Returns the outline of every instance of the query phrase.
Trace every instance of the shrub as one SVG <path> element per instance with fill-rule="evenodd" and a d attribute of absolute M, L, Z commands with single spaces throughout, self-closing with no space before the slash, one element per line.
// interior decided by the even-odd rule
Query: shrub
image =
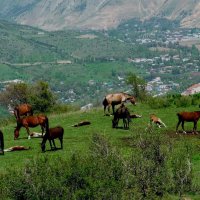
<path fill-rule="evenodd" d="M 175 105 L 178 107 L 187 107 L 191 105 L 192 103 L 192 98 L 189 96 L 181 96 L 179 100 L 178 98 L 175 102 Z"/>

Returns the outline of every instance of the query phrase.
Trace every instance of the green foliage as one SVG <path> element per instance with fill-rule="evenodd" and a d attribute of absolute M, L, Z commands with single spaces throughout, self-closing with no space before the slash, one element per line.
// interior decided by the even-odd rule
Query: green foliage
<path fill-rule="evenodd" d="M 160 97 L 152 98 L 154 97 L 149 97 L 148 101 L 147 101 L 150 107 L 155 109 L 164 108 L 168 107 L 172 105 L 168 98 L 164 97 Z"/>
<path fill-rule="evenodd" d="M 33 106 L 33 110 L 39 111 L 41 112 L 45 112 L 50 111 L 53 106 L 54 106 L 55 102 L 55 97 L 49 87 L 48 83 L 42 81 L 38 81 L 35 86 L 31 88 L 31 92 L 29 96 L 28 95 L 29 101 L 29 103 Z"/>
<path fill-rule="evenodd" d="M 145 80 L 139 77 L 135 74 L 131 73 L 130 72 L 127 76 L 126 80 L 127 84 L 131 86 L 133 92 L 135 97 L 141 100 L 145 100 L 147 96 L 146 85 L 146 84 Z"/>
<path fill-rule="evenodd" d="M 191 146 L 187 144 L 185 144 L 175 149 L 172 155 L 172 175 L 173 173 L 172 179 L 173 177 L 174 191 L 179 194 L 180 199 L 182 195 L 186 192 L 191 191 L 192 183 L 192 157 Z"/>
<path fill-rule="evenodd" d="M 39 112 L 46 112 L 51 110 L 55 103 L 55 97 L 53 93 L 49 87 L 48 83 L 43 81 L 39 81 L 33 85 L 29 85 L 25 83 L 21 83 L 11 84 L 7 86 L 6 90 L 0 93 L 0 103 L 5 106 L 9 106 L 9 105 L 13 107 L 20 104 L 24 103 L 28 103 L 32 105 L 34 111 Z"/>

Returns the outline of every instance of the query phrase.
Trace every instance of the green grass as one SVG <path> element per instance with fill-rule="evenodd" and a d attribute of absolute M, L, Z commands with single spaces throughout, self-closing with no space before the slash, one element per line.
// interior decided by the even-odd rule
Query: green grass
<path fill-rule="evenodd" d="M 185 140 L 190 142 L 195 147 L 195 151 L 193 159 L 193 165 L 195 173 L 199 175 L 200 173 L 200 157 L 199 153 L 200 145 L 200 138 L 198 135 L 192 136 L 186 135 L 175 135 L 175 128 L 177 121 L 176 112 L 183 110 L 195 110 L 195 107 L 185 109 L 181 108 L 171 108 L 155 110 L 150 109 L 147 105 L 139 104 L 135 106 L 128 105 L 132 113 L 136 113 L 142 115 L 143 118 L 133 119 L 129 130 L 116 129 L 112 129 L 112 125 L 111 123 L 112 117 L 103 116 L 103 109 L 96 109 L 86 112 L 77 111 L 77 112 L 58 114 L 53 114 L 49 115 L 49 119 L 50 127 L 53 127 L 57 125 L 63 126 L 65 130 L 64 137 L 64 149 L 52 152 L 48 151 L 45 153 L 56 157 L 59 155 L 67 158 L 74 152 L 80 152 L 83 156 L 87 154 L 88 148 L 91 141 L 91 136 L 95 133 L 99 133 L 107 136 L 114 145 L 120 148 L 124 155 L 129 153 L 128 139 L 136 132 L 145 130 L 149 121 L 149 113 L 155 113 L 167 124 L 167 128 L 163 129 L 163 134 L 169 134 L 172 141 L 182 142 Z M 27 134 L 24 128 L 21 129 L 19 139 L 14 141 L 13 133 L 15 124 L 12 123 L 5 126 L 1 126 L 1 130 L 3 131 L 5 139 L 5 148 L 18 145 L 29 146 L 32 148 L 28 151 L 14 152 L 6 152 L 5 156 L 1 156 L 0 172 L 2 173 L 6 172 L 6 169 L 13 168 L 19 169 L 23 166 L 27 159 L 31 159 L 35 156 L 41 156 L 45 155 L 41 151 L 40 144 L 42 140 L 41 138 L 34 138 L 30 140 L 27 139 Z M 83 120 L 90 120 L 92 125 L 80 127 L 72 127 L 72 125 Z M 192 123 L 185 123 L 185 130 L 192 130 Z M 40 127 L 31 128 L 31 131 L 40 132 Z M 50 149 L 49 143 L 47 141 L 47 150 Z M 60 146 L 59 141 L 56 141 L 58 147 Z M 122 126 L 122 121 L 120 121 L 120 126 Z"/>

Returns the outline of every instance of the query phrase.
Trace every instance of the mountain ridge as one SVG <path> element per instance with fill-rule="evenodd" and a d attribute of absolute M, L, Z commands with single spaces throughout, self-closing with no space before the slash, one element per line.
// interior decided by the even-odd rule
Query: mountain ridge
<path fill-rule="evenodd" d="M 38 27 L 50 31 L 68 29 L 91 29 L 98 30 L 115 28 L 122 22 L 134 18 L 142 20 L 148 19 L 155 16 L 165 18 L 172 20 L 179 20 L 182 27 L 200 27 L 200 0 L 20 0 L 13 1 L 11 0 L 0 0 L 1 5 L 0 12 L 0 16 L 5 19 L 10 19 L 22 24 Z"/>

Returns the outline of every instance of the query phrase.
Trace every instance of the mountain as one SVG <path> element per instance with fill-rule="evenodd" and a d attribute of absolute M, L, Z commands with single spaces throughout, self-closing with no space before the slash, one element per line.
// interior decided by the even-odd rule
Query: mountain
<path fill-rule="evenodd" d="M 134 18 L 138 18 L 142 20 L 148 19 L 155 16 L 180 21 L 181 27 L 200 27 L 200 0 L 14 0 L 0 0 L 1 7 L 0 8 L 0 16 L 1 18 L 13 20 L 19 23 L 38 27 L 47 30 L 78 29 L 108 29 L 117 27 L 118 25 L 127 20 Z"/>

